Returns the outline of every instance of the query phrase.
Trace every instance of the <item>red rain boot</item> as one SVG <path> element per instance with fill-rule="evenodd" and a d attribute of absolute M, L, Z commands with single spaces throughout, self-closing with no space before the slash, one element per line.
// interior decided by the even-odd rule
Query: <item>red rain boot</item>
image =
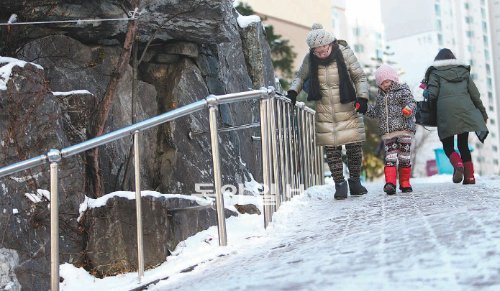
<path fill-rule="evenodd" d="M 410 183 L 411 171 L 411 167 L 402 167 L 404 168 L 399 168 L 399 176 L 400 190 L 405 193 L 412 192 L 412 188 Z"/>
<path fill-rule="evenodd" d="M 453 152 L 450 156 L 449 158 L 452 165 L 454 169 L 453 176 L 453 181 L 454 183 L 458 183 L 462 182 L 463 177 L 464 173 L 464 166 L 462 160 L 460 156 L 457 152 Z"/>
<path fill-rule="evenodd" d="M 395 166 L 386 166 L 384 167 L 385 179 L 386 183 L 383 188 L 384 192 L 388 194 L 388 195 L 392 195 L 396 193 L 396 188 L 397 170 Z"/>
<path fill-rule="evenodd" d="M 472 161 L 469 161 L 464 163 L 464 177 L 463 184 L 475 184 L 474 169 Z"/>

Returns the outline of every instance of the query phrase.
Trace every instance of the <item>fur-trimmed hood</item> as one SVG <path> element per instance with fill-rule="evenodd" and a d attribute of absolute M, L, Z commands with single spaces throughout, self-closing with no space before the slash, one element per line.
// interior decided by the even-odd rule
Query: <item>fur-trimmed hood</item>
<path fill-rule="evenodd" d="M 428 80 L 431 73 L 433 73 L 451 82 L 458 82 L 470 77 L 470 66 L 459 60 L 453 59 L 448 60 L 442 60 L 434 61 L 431 66 L 427 70 L 425 76 L 425 80 Z"/>
<path fill-rule="evenodd" d="M 459 66 L 470 67 L 469 65 L 464 62 L 460 60 L 454 59 L 450 59 L 448 60 L 440 60 L 434 61 L 431 65 L 431 67 L 435 67 L 452 66 Z"/>

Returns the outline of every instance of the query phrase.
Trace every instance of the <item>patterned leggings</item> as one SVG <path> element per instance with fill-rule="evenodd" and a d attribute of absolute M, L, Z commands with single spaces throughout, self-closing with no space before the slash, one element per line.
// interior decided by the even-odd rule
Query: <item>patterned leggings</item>
<path fill-rule="evenodd" d="M 399 167 L 403 168 L 407 167 L 411 167 L 411 149 L 412 137 L 403 135 L 404 136 L 393 137 L 395 138 L 384 139 L 385 155 L 385 166 L 397 166 L 399 160 Z"/>
<path fill-rule="evenodd" d="M 325 150 L 327 161 L 335 183 L 341 183 L 345 181 L 343 173 L 342 150 L 342 146 L 325 146 L 324 150 Z M 355 181 L 359 180 L 361 171 L 362 155 L 362 143 L 354 143 L 345 145 L 346 149 L 346 153 L 348 162 L 347 165 L 349 172 L 350 178 Z"/>

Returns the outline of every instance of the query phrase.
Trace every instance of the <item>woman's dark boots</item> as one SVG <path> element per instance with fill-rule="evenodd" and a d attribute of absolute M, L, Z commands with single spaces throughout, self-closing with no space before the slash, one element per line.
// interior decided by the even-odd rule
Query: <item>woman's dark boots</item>
<path fill-rule="evenodd" d="M 458 183 L 462 182 L 464 175 L 464 165 L 460 156 L 457 152 L 453 152 L 450 156 L 449 158 L 452 165 L 454 169 L 453 176 L 453 181 L 454 183 Z M 464 184 L 466 184 L 465 182 L 464 180 Z"/>
<path fill-rule="evenodd" d="M 356 196 L 364 195 L 364 194 L 368 193 L 367 189 L 362 185 L 360 179 L 353 179 L 349 178 L 348 181 L 350 193 L 351 195 Z"/>
<path fill-rule="evenodd" d="M 340 183 L 335 183 L 335 187 L 336 191 L 334 195 L 334 199 L 338 200 L 342 200 L 347 198 L 348 194 L 348 188 L 347 181 L 344 181 Z"/>
<path fill-rule="evenodd" d="M 475 184 L 474 169 L 474 167 L 472 161 L 468 161 L 468 162 L 463 163 L 464 169 L 464 175 L 463 184 Z"/>

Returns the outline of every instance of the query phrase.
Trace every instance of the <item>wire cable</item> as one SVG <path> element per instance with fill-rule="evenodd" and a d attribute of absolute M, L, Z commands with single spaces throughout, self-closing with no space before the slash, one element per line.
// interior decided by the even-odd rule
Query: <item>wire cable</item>
<path fill-rule="evenodd" d="M 136 20 L 137 16 L 135 15 L 139 15 L 142 13 L 138 13 L 138 8 L 135 8 L 135 10 L 128 13 L 130 17 L 116 18 L 91 19 L 87 19 L 65 20 L 44 21 L 26 22 L 22 22 L 4 23 L 0 23 L 0 26 L 4 26 L 25 25 L 29 25 L 50 24 L 73 23 L 75 23 L 79 25 L 86 23 L 90 23 L 110 21 L 125 21 Z"/>

